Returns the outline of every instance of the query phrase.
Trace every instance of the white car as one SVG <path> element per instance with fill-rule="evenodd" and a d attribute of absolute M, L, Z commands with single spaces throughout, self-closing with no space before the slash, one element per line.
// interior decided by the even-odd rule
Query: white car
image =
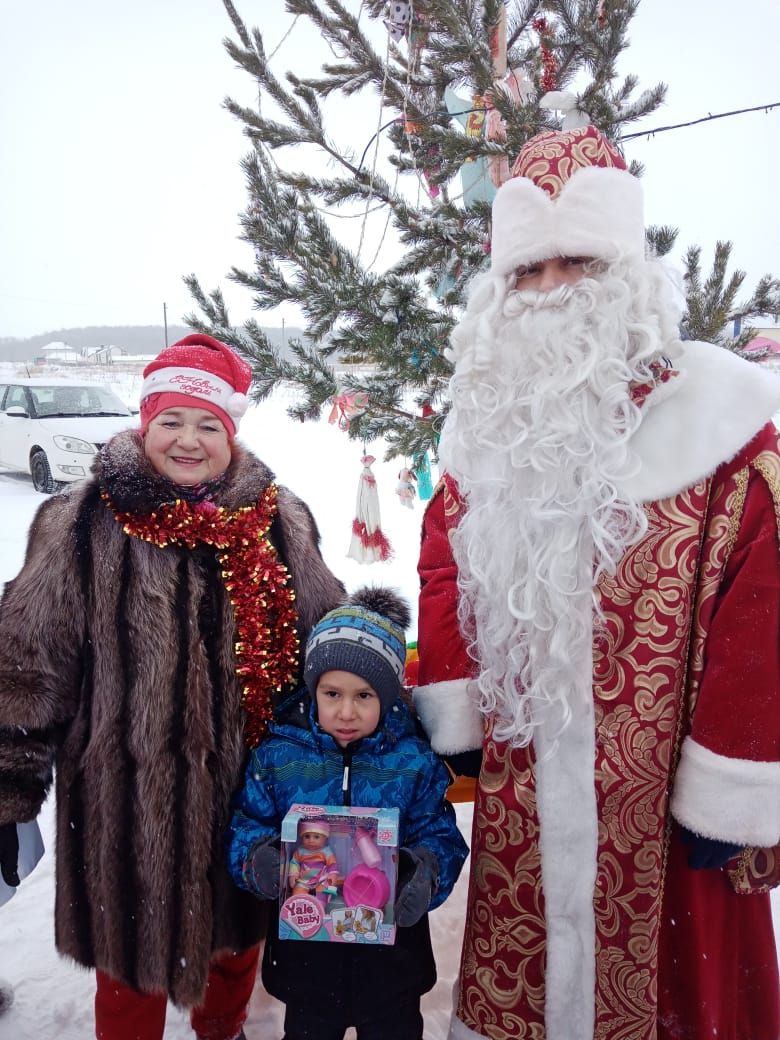
<path fill-rule="evenodd" d="M 50 494 L 58 490 L 63 484 L 81 479 L 88 475 L 96 452 L 115 434 L 138 423 L 133 412 L 119 399 L 111 388 L 104 385 L 74 382 L 63 379 L 28 378 L 0 380 L 0 466 L 31 474 L 35 490 Z"/>

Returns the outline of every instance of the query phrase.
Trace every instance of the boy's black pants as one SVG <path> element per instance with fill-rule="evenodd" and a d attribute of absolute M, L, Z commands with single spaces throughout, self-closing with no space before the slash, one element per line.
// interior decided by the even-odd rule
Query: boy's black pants
<path fill-rule="evenodd" d="M 283 1040 L 343 1040 L 344 1034 L 349 1026 L 355 1026 L 358 1040 L 423 1040 L 423 1019 L 419 1009 L 420 999 L 416 998 L 406 1003 L 396 1005 L 390 1013 L 366 1021 L 358 1022 L 315 1016 L 304 1007 L 286 1006 L 284 1025 L 285 1029 Z"/>

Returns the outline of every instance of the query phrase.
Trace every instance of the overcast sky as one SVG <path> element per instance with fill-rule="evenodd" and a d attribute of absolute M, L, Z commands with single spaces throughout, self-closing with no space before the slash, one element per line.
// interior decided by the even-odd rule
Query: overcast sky
<path fill-rule="evenodd" d="M 77 325 L 162 323 L 164 301 L 172 324 L 193 307 L 181 276 L 194 270 L 205 288 L 224 287 L 234 322 L 249 316 L 249 295 L 225 282 L 229 267 L 252 265 L 248 247 L 237 241 L 238 215 L 246 201 L 239 159 L 246 149 L 238 123 L 221 107 L 227 93 L 249 102 L 253 95 L 251 80 L 233 66 L 221 43 L 233 28 L 220 0 L 30 0 L 0 0 L 0 336 L 25 336 Z M 680 226 L 679 252 L 696 241 L 709 257 L 716 238 L 733 239 L 737 264 L 748 271 L 751 286 L 766 271 L 779 275 L 777 182 L 780 174 L 780 109 L 716 121 L 627 143 L 626 154 L 644 162 L 647 221 Z M 780 5 L 770 0 L 711 0 L 706 4 L 668 0 L 642 0 L 620 70 L 638 74 L 641 88 L 662 80 L 669 84 L 668 103 L 643 125 L 653 127 L 780 100 L 778 52 Z M 279 76 L 290 66 L 304 75 L 332 56 L 300 18 L 272 61 Z M 234 0 L 245 21 L 262 29 L 270 53 L 294 22 L 281 0 Z M 371 96 L 331 129 L 334 137 L 361 152 L 376 124 L 378 100 Z M 260 318 L 265 324 L 279 324 L 281 314 Z"/>

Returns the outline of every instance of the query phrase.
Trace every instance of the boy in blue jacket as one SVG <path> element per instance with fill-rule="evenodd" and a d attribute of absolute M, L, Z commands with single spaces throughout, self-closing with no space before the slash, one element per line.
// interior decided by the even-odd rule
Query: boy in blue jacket
<path fill-rule="evenodd" d="M 401 695 L 405 657 L 404 629 L 409 625 L 409 607 L 390 590 L 366 588 L 353 595 L 348 603 L 326 614 L 309 635 L 303 674 L 307 689 L 280 708 L 268 738 L 252 754 L 227 837 L 229 868 L 236 883 L 264 899 L 278 900 L 279 890 L 281 821 L 293 803 L 399 808 L 399 875 L 394 910 L 397 927 L 395 945 L 371 946 L 280 940 L 271 925 L 264 952 L 262 976 L 266 990 L 286 1004 L 284 1040 L 341 1040 L 348 1026 L 356 1026 L 358 1040 L 423 1040 L 420 996 L 431 989 L 437 979 L 426 912 L 440 905 L 452 891 L 468 852 L 445 794 L 450 779 L 447 770 L 418 731 Z"/>

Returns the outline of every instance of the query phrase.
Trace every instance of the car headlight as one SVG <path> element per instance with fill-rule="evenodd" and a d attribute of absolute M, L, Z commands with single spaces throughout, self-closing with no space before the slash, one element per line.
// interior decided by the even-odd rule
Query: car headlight
<path fill-rule="evenodd" d="M 53 437 L 54 442 L 57 447 L 68 452 L 94 454 L 95 450 L 95 445 L 79 438 L 66 435 L 58 435 Z"/>

